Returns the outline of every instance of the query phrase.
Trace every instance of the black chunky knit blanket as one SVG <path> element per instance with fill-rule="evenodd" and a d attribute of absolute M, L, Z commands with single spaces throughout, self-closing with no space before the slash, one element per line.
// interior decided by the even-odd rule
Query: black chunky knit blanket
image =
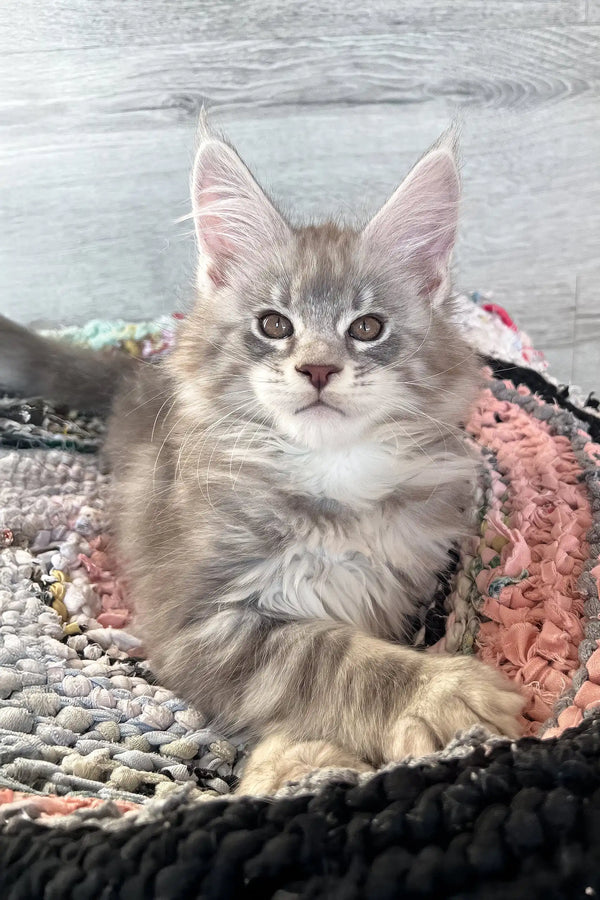
<path fill-rule="evenodd" d="M 83 825 L 64 831 L 21 819 L 0 836 L 1 895 L 8 900 L 97 900 L 190 899 L 326 898 L 330 900 L 390 900 L 429 897 L 478 898 L 485 900 L 560 900 L 600 896 L 600 719 L 592 718 L 555 740 L 523 739 L 516 744 L 499 743 L 489 751 L 480 746 L 465 757 L 416 767 L 399 766 L 357 787 L 342 782 L 329 784 L 318 793 L 274 801 L 242 798 L 234 802 L 218 801 L 168 811 L 146 824 L 110 829 Z"/>

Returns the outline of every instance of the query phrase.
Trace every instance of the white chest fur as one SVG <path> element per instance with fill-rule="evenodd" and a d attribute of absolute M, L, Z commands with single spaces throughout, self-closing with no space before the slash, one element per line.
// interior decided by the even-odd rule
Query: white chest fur
<path fill-rule="evenodd" d="M 293 455 L 285 469 L 291 488 L 306 495 L 333 500 L 345 506 L 347 513 L 333 519 L 302 521 L 297 525 L 291 541 L 276 557 L 265 562 L 255 574 L 263 586 L 257 605 L 266 613 L 291 619 L 328 618 L 358 626 L 374 634 L 402 637 L 404 621 L 430 593 L 435 583 L 435 573 L 443 568 L 452 534 L 431 524 L 436 517 L 428 503 L 384 503 L 385 498 L 407 480 L 414 480 L 424 469 L 423 460 L 401 459 L 388 448 L 371 442 L 347 449 L 331 450 Z M 426 471 L 425 481 L 431 480 L 432 472 Z"/>
<path fill-rule="evenodd" d="M 354 509 L 367 508 L 386 496 L 397 487 L 402 475 L 398 458 L 391 449 L 376 443 L 366 442 L 346 448 L 325 449 L 317 451 L 307 451 L 296 454 L 289 459 L 289 470 L 292 486 L 305 493 L 319 497 L 326 497 L 344 504 Z"/>

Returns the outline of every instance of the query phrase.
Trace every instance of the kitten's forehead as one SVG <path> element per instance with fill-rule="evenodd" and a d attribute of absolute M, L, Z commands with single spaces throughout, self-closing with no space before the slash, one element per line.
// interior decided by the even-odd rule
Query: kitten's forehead
<path fill-rule="evenodd" d="M 358 235 L 350 229 L 341 229 L 331 223 L 318 227 L 310 227 L 297 231 L 294 247 L 289 259 L 289 268 L 285 277 L 277 286 L 281 299 L 286 301 L 291 312 L 322 321 L 334 320 L 348 310 L 359 307 L 365 298 L 365 293 L 369 291 L 368 280 L 360 271 L 358 264 Z"/>

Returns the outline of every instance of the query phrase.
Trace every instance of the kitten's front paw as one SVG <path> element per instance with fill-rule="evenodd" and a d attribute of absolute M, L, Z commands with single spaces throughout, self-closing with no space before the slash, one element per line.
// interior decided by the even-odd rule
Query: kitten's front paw
<path fill-rule="evenodd" d="M 494 734 L 515 738 L 522 733 L 517 718 L 522 710 L 524 699 L 512 682 L 490 667 L 471 657 L 424 655 L 422 669 L 419 673 L 417 688 L 409 704 L 395 723 L 386 752 L 387 760 L 398 760 L 408 756 L 421 756 L 440 750 L 460 731 L 468 729 L 474 725 L 482 725 Z"/>
<path fill-rule="evenodd" d="M 343 749 L 323 740 L 296 742 L 282 735 L 276 734 L 266 738 L 258 744 L 248 759 L 237 792 L 238 794 L 260 796 L 272 796 L 287 783 L 300 781 L 303 777 L 316 770 L 352 769 L 362 772 L 372 771 L 371 767 Z"/>

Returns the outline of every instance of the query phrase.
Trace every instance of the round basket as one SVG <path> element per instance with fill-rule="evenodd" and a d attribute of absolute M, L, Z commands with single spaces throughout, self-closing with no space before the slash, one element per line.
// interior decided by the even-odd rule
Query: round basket
<path fill-rule="evenodd" d="M 518 682 L 525 695 L 524 738 L 511 744 L 473 728 L 436 756 L 391 765 L 371 776 L 345 770 L 316 772 L 269 799 L 233 797 L 245 747 L 235 735 L 217 734 L 201 715 L 155 682 L 128 627 L 131 614 L 117 578 L 107 533 L 106 505 L 109 480 L 98 455 L 105 423 L 35 401 L 0 400 L 0 866 L 6 898 L 178 898 L 271 897 L 384 898 L 433 896 L 558 898 L 600 896 L 600 720 L 593 715 L 600 704 L 600 422 L 594 397 L 585 400 L 547 377 L 543 360 L 504 314 L 464 298 L 458 304 L 458 318 L 487 370 L 487 381 L 466 429 L 482 460 L 478 503 L 469 537 L 449 554 L 449 567 L 413 641 L 431 651 L 474 653 Z M 69 329 L 63 337 L 97 346 L 119 344 L 132 353 L 150 356 L 168 352 L 174 331 L 168 320 L 145 325 L 91 323 L 85 330 Z"/>

